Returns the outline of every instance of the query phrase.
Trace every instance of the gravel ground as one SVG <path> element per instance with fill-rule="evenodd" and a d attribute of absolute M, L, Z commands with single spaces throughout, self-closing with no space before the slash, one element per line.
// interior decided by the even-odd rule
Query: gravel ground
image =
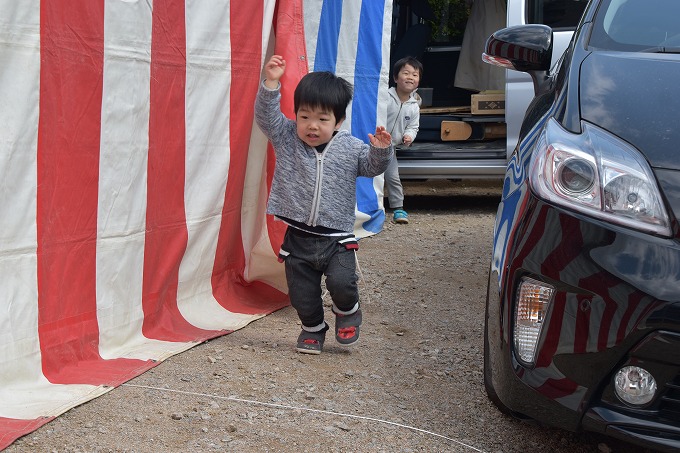
<path fill-rule="evenodd" d="M 208 452 L 213 451 L 394 452 L 631 452 L 640 450 L 591 434 L 576 434 L 517 421 L 499 412 L 487 398 L 482 385 L 483 316 L 494 213 L 501 193 L 499 183 L 432 181 L 405 183 L 406 204 L 411 220 L 410 225 L 387 224 L 383 233 L 361 241 L 359 254 L 364 321 L 360 343 L 349 349 L 338 346 L 329 334 L 323 353 L 317 357 L 296 353 L 293 345 L 299 332 L 297 317 L 289 306 L 236 332 L 204 343 L 169 359 L 144 374 L 90 402 L 73 409 L 8 447 L 5 452 Z"/>

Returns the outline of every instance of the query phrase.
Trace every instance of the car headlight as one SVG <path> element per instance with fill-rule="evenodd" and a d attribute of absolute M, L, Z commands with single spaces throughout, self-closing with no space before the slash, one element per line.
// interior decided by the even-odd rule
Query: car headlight
<path fill-rule="evenodd" d="M 550 118 L 537 143 L 529 175 L 530 185 L 538 196 L 558 205 L 619 225 L 667 237 L 671 236 L 669 217 L 662 201 L 656 180 L 647 162 L 634 147 L 607 132 L 587 122 L 582 122 L 583 133 L 575 134 L 565 130 L 554 119 Z"/>

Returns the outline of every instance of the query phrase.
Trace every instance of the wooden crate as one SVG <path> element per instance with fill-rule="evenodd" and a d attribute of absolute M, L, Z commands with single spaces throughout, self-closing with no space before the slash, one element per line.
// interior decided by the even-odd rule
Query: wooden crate
<path fill-rule="evenodd" d="M 505 93 L 481 93 L 479 94 L 475 94 L 471 96 L 471 113 L 474 115 L 479 115 L 504 114 L 505 108 Z"/>

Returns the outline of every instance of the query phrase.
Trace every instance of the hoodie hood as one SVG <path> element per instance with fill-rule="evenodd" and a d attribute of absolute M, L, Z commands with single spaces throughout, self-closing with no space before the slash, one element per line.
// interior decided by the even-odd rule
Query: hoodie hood
<path fill-rule="evenodd" d="M 419 94 L 418 96 L 417 93 L 417 89 L 415 90 L 409 94 L 409 98 L 405 101 L 403 102 L 407 103 L 414 102 L 418 103 Z M 399 103 L 401 103 L 401 101 L 395 87 L 391 87 L 387 90 L 392 98 Z"/>

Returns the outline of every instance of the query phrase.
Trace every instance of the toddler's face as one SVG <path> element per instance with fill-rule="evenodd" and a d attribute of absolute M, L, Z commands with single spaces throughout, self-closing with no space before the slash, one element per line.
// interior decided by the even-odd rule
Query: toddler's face
<path fill-rule="evenodd" d="M 420 74 L 418 70 L 412 66 L 406 63 L 401 69 L 395 78 L 396 86 L 397 91 L 401 93 L 410 93 L 418 88 L 420 78 Z"/>
<path fill-rule="evenodd" d="M 334 132 L 339 129 L 343 121 L 337 122 L 334 113 L 317 107 L 304 106 L 300 106 L 296 115 L 297 133 L 300 139 L 308 145 L 314 147 L 327 143 L 331 140 Z"/>

